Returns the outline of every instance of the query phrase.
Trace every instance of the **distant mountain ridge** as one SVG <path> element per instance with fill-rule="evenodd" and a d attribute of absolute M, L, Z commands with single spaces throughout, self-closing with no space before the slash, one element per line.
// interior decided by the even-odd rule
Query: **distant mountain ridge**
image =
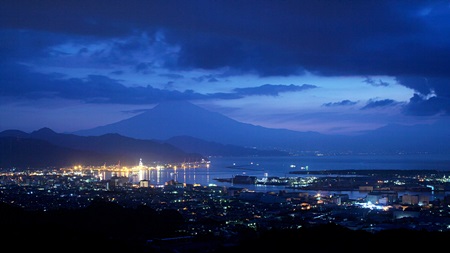
<path fill-rule="evenodd" d="M 178 136 L 167 139 L 165 142 L 173 145 L 187 152 L 194 153 L 198 153 L 202 154 L 206 156 L 219 156 L 232 157 L 255 156 L 289 156 L 291 155 L 288 151 L 274 150 L 263 150 L 252 148 L 247 148 L 240 146 L 228 144 L 223 144 L 215 142 L 209 141 L 204 141 L 204 140 L 188 136 Z"/>
<path fill-rule="evenodd" d="M 95 136 L 110 133 L 116 133 L 133 138 L 153 140 L 171 140 L 172 145 L 177 145 L 175 137 L 188 136 L 208 142 L 213 142 L 228 145 L 233 145 L 262 150 L 279 150 L 292 152 L 365 153 L 401 153 L 405 152 L 450 153 L 450 130 L 446 121 L 438 122 L 433 125 L 409 126 L 391 125 L 372 131 L 368 131 L 357 136 L 333 135 L 327 135 L 316 132 L 302 132 L 283 129 L 275 129 L 239 122 L 218 113 L 209 111 L 191 103 L 182 101 L 160 103 L 152 109 L 133 117 L 114 123 L 90 129 L 73 132 L 75 134 L 85 136 Z"/>
<path fill-rule="evenodd" d="M 63 134 L 57 133 L 48 128 L 43 128 L 28 134 L 24 132 L 13 130 L 4 131 L 0 133 L 0 166 L 5 167 L 32 166 L 66 166 L 80 163 L 88 165 L 119 164 L 131 166 L 137 165 L 141 157 L 146 163 L 157 162 L 190 162 L 200 161 L 206 158 L 200 154 L 188 153 L 170 144 L 149 140 L 141 140 L 123 136 L 116 134 L 107 134 L 99 136 L 91 136 L 87 137 L 70 134 Z"/>
<path fill-rule="evenodd" d="M 139 115 L 111 124 L 90 129 L 73 132 L 73 134 L 85 136 L 95 136 L 110 133 L 116 133 L 138 139 L 151 139 L 164 140 L 179 136 L 189 136 L 207 141 L 215 142 L 227 145 L 234 145 L 268 150 L 275 149 L 283 150 L 286 146 L 298 146 L 299 144 L 303 147 L 316 146 L 320 147 L 320 143 L 323 142 L 323 135 L 313 132 L 299 132 L 282 129 L 272 129 L 236 121 L 221 114 L 209 111 L 191 103 L 184 101 L 171 101 L 158 104 L 152 109 Z"/>
<path fill-rule="evenodd" d="M 178 136 L 189 136 L 202 139 L 208 141 L 215 141 L 225 144 L 231 144 L 236 143 L 236 140 L 245 136 L 250 131 L 255 130 L 253 125 L 241 123 L 215 112 L 208 111 L 191 103 L 183 101 L 171 101 L 159 104 L 152 109 L 139 115 L 115 123 L 86 130 L 74 132 L 74 134 L 87 136 L 88 135 L 99 135 L 107 133 L 117 133 L 139 139 L 154 139 L 163 140 Z M 221 133 L 226 133 L 225 137 Z M 225 131 L 227 129 L 232 131 Z"/>
<path fill-rule="evenodd" d="M 46 141 L 42 140 L 27 138 L 19 138 L 9 136 L 11 137 L 0 137 L 0 168 L 46 168 L 72 166 L 81 164 L 90 165 L 102 165 L 107 160 L 107 156 L 98 153 L 78 150 L 54 145 Z"/>

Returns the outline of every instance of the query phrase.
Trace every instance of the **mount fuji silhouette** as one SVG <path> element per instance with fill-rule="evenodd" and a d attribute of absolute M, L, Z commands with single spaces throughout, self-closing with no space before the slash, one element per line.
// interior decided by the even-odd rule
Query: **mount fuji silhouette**
<path fill-rule="evenodd" d="M 111 133 L 115 133 L 133 138 L 164 141 L 170 139 L 174 145 L 174 138 L 182 136 L 228 145 L 235 145 L 262 150 L 280 150 L 298 152 L 317 152 L 362 153 L 372 152 L 379 153 L 419 152 L 445 152 L 450 153 L 450 133 L 445 121 L 437 124 L 439 131 L 432 130 L 434 126 L 423 125 L 417 126 L 405 126 L 391 125 L 356 136 L 334 135 L 328 135 L 315 132 L 302 132 L 285 129 L 276 129 L 240 122 L 225 116 L 219 113 L 210 111 L 186 101 L 171 101 L 161 103 L 146 112 L 115 123 L 75 132 L 73 134 L 85 136 L 97 136 Z"/>
<path fill-rule="evenodd" d="M 108 133 L 114 133 L 138 139 L 165 140 L 175 137 L 184 136 L 192 137 L 210 142 L 215 142 L 227 145 L 237 145 L 247 147 L 262 149 L 284 149 L 287 147 L 305 147 L 317 146 L 323 136 L 322 134 L 311 132 L 300 132 L 282 129 L 273 129 L 245 123 L 239 122 L 216 112 L 210 111 L 186 101 L 172 101 L 160 103 L 152 109 L 141 114 L 115 123 L 90 129 L 73 132 L 73 134 L 88 136 L 93 136 L 102 135 Z"/>

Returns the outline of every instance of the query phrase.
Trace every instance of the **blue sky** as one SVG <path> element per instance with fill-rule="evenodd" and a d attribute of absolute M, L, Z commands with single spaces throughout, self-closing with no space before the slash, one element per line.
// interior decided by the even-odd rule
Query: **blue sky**
<path fill-rule="evenodd" d="M 314 131 L 330 134 L 354 134 L 392 124 L 429 124 L 449 118 L 450 111 L 450 1 L 444 1 L 246 1 L 102 1 L 5 1 L 0 2 L 0 130 L 16 129 L 28 132 L 44 127 L 49 127 L 58 132 L 71 132 L 116 122 L 143 112 L 166 100 L 187 100 L 206 109 L 218 112 L 239 121 L 272 128 L 283 128 L 300 131 Z"/>

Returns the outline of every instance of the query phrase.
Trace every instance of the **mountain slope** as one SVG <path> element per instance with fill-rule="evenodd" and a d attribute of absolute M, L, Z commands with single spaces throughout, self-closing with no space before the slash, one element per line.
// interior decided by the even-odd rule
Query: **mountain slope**
<path fill-rule="evenodd" d="M 101 165 L 109 158 L 107 156 L 93 152 L 83 151 L 57 146 L 42 140 L 28 138 L 6 137 L 0 137 L 0 168 L 37 168 L 58 167 L 71 166 L 80 164 Z"/>
<path fill-rule="evenodd" d="M 36 148 L 36 153 L 48 149 L 48 152 L 57 156 L 56 148 L 59 148 L 68 152 L 73 151 L 74 157 L 79 153 L 81 161 L 84 156 L 96 156 L 101 160 L 101 164 L 105 163 L 110 164 L 116 164 L 120 161 L 121 164 L 130 166 L 137 165 L 141 158 L 146 162 L 182 162 L 187 160 L 192 161 L 199 161 L 204 157 L 198 154 L 187 153 L 167 143 L 162 143 L 149 140 L 140 140 L 115 134 L 107 134 L 99 136 L 91 136 L 87 137 L 70 134 L 63 134 L 57 133 L 46 127 L 28 134 L 18 131 L 5 131 L 0 133 L 0 138 L 13 137 L 19 140 L 25 140 L 30 139 L 44 141 L 53 146 L 49 147 L 44 146 L 40 149 Z M 35 141 L 29 143 L 36 143 Z"/>
<path fill-rule="evenodd" d="M 74 132 L 74 134 L 86 136 L 91 136 L 100 135 L 108 133 L 118 133 L 122 135 L 140 139 L 155 139 L 164 140 L 178 136 L 188 136 L 218 143 L 236 145 L 261 149 L 283 149 L 287 147 L 300 147 L 304 149 L 312 148 L 314 149 L 322 147 L 325 140 L 322 134 L 311 132 L 299 132 L 282 129 L 272 129 L 245 123 L 242 123 L 215 112 L 212 112 L 188 102 L 165 102 L 142 114 L 111 124 L 90 129 Z"/>
<path fill-rule="evenodd" d="M 414 152 L 443 153 L 450 153 L 450 130 L 448 121 L 437 122 L 432 125 L 403 126 L 397 125 L 388 126 L 372 131 L 368 131 L 357 136 L 327 135 L 314 132 L 301 132 L 284 129 L 275 129 L 239 122 L 218 113 L 212 112 L 188 102 L 165 102 L 142 114 L 111 124 L 81 131 L 74 133 L 85 136 L 94 136 L 109 133 L 116 133 L 126 136 L 139 139 L 150 139 L 165 140 L 179 136 L 188 136 L 208 142 L 214 142 L 227 145 L 234 145 L 263 150 L 283 150 L 291 152 L 313 153 L 317 152 L 338 153 L 389 153 Z"/>
<path fill-rule="evenodd" d="M 172 102 L 165 102 L 158 105 L 149 111 L 128 119 L 108 125 L 99 127 L 93 129 L 75 132 L 75 134 L 84 135 L 99 135 L 107 133 L 119 133 L 123 135 L 141 139 L 158 139 L 162 140 L 177 136 L 190 136 L 200 138 L 207 140 L 216 140 L 219 138 L 220 142 L 227 144 L 224 138 L 220 139 L 221 133 L 226 133 L 234 139 L 245 135 L 248 130 L 253 127 L 248 124 L 244 124 L 226 117 L 218 113 L 208 111 L 191 103 L 180 101 L 174 101 Z"/>
<path fill-rule="evenodd" d="M 192 153 L 199 153 L 206 156 L 226 156 L 231 157 L 254 156 L 288 156 L 291 154 L 289 152 L 277 150 L 262 150 L 250 148 L 246 148 L 241 146 L 226 144 L 216 143 L 218 142 L 206 141 L 200 139 L 188 136 L 178 136 L 167 139 L 165 142 L 177 147 L 187 152 Z"/>

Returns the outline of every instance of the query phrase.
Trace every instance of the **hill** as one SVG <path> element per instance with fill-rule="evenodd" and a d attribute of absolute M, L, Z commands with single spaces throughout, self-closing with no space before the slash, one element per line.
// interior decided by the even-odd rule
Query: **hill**
<path fill-rule="evenodd" d="M 19 168 L 41 168 L 71 166 L 79 164 L 101 165 L 108 159 L 107 156 L 93 152 L 79 150 L 57 146 L 42 140 L 27 138 L 5 137 L 0 137 L 0 168 L 10 168 L 14 167 Z"/>
<path fill-rule="evenodd" d="M 166 209 L 158 210 L 142 205 L 135 208 L 122 207 L 118 204 L 101 200 L 94 200 L 90 205 L 84 208 L 70 210 L 66 209 L 43 211 L 29 211 L 11 204 L 0 203 L 0 224 L 7 232 L 3 237 L 3 241 L 16 245 L 20 245 L 21 251 L 32 252 L 44 251 L 49 252 L 60 252 L 69 245 L 73 251 L 84 251 L 88 248 L 94 251 L 118 252 L 153 253 L 175 252 L 186 253 L 191 252 L 210 253 L 247 252 L 266 252 L 268 247 L 276 248 L 280 251 L 291 251 L 293 246 L 297 246 L 304 251 L 317 252 L 333 252 L 344 247 L 346 252 L 361 252 L 361 246 L 382 244 L 391 251 L 424 251 L 445 245 L 449 235 L 449 231 L 439 232 L 421 230 L 395 229 L 372 233 L 362 230 L 353 230 L 333 223 L 303 226 L 295 229 L 280 229 L 276 228 L 256 232 L 250 228 L 242 227 L 236 236 L 240 239 L 230 240 L 230 235 L 215 236 L 209 235 L 201 235 L 191 236 L 187 234 L 178 232 L 187 224 L 181 213 L 174 209 Z M 214 223 L 211 219 L 207 220 L 210 225 Z"/>
<path fill-rule="evenodd" d="M 0 133 L 0 141 L 1 149 L 0 160 L 2 167 L 9 166 L 64 166 L 82 163 L 91 165 L 116 164 L 119 162 L 123 165 L 136 166 L 141 158 L 146 162 L 171 162 L 198 161 L 205 158 L 199 154 L 187 153 L 176 147 L 167 143 L 161 143 L 157 141 L 136 139 L 115 134 L 107 134 L 99 136 L 89 136 L 89 137 L 57 133 L 48 128 L 43 128 L 28 134 L 20 131 L 10 130 L 4 131 Z"/>

